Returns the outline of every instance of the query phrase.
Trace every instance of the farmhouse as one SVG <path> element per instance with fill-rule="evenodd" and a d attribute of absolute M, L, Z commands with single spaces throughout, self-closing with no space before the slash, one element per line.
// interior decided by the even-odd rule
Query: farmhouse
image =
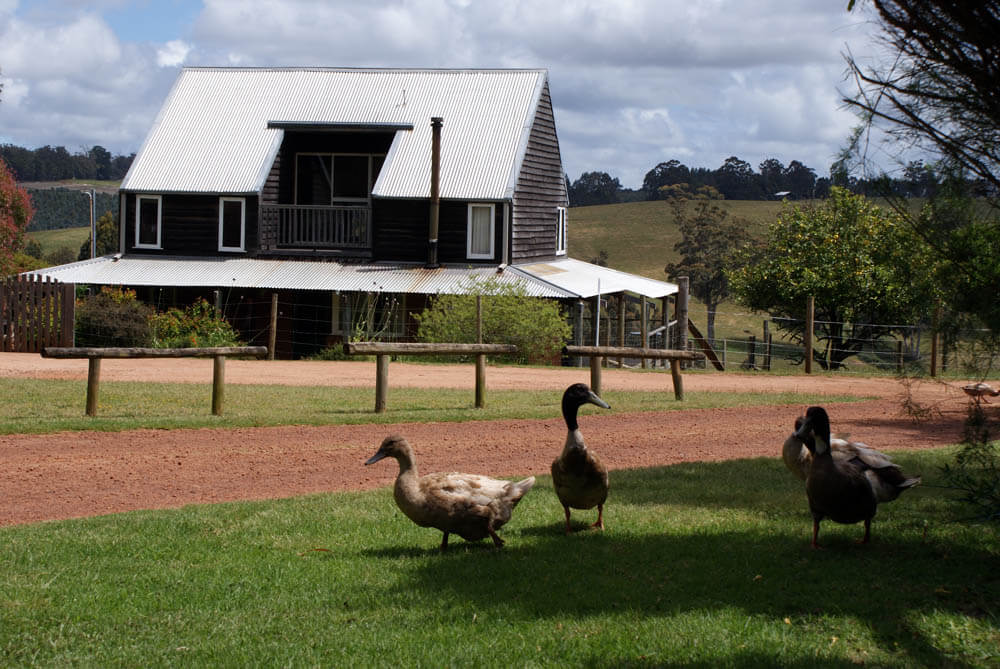
<path fill-rule="evenodd" d="M 467 292 L 475 276 L 523 285 L 530 295 L 560 300 L 571 306 L 579 343 L 584 343 L 583 303 L 599 294 L 666 300 L 677 286 L 574 260 L 568 256 L 568 200 L 546 70 L 539 69 L 493 70 L 293 68 L 183 68 L 119 189 L 120 253 L 35 272 L 67 283 L 125 286 L 136 289 L 143 300 L 161 307 L 189 303 L 199 296 L 214 300 L 251 344 L 264 343 L 275 314 L 279 357 L 307 356 L 378 320 L 391 338 L 406 339 L 414 335 L 413 313 L 420 312 L 434 294 Z"/>

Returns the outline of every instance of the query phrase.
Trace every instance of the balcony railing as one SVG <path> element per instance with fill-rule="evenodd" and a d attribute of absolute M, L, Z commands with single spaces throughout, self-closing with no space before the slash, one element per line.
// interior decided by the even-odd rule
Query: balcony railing
<path fill-rule="evenodd" d="M 371 209 L 367 206 L 332 206 L 263 204 L 261 208 L 262 224 L 266 227 L 276 226 L 275 244 L 279 249 L 306 249 L 329 250 L 370 249 L 372 244 Z"/>

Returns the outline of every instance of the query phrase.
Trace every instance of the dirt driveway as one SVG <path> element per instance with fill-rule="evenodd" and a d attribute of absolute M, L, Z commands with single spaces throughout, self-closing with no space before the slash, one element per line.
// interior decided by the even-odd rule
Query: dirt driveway
<path fill-rule="evenodd" d="M 456 470 L 503 476 L 546 474 L 566 435 L 561 419 L 544 420 L 227 429 L 147 430 L 0 436 L 0 526 L 194 503 L 276 498 L 319 492 L 373 488 L 391 484 L 396 474 L 394 465 L 362 466 L 384 436 L 394 431 L 406 435 L 416 450 L 421 471 Z M 589 445 L 614 469 L 759 456 L 776 457 L 801 406 L 764 406 L 751 408 L 622 413 L 584 410 L 580 423 Z M 918 423 L 900 413 L 904 386 L 892 379 L 753 375 L 710 372 L 684 375 L 685 393 L 703 392 L 794 391 L 879 398 L 829 408 L 835 429 L 884 450 L 931 448 L 959 441 L 966 399 L 958 384 L 924 382 L 911 389 L 915 399 L 938 410 L 933 419 Z M 373 387 L 375 374 L 373 362 L 229 361 L 226 366 L 226 382 Z M 211 360 L 177 359 L 173 360 L 103 360 L 101 381 L 211 382 Z M 589 382 L 589 368 L 488 368 L 487 382 L 489 389 L 550 389 L 556 394 L 575 381 Z M 473 390 L 472 366 L 438 366 L 391 363 L 389 375 L 392 387 L 459 388 Z M 28 354 L 0 353 L 0 376 L 86 380 L 87 362 L 80 360 L 51 360 Z M 603 388 L 673 392 L 669 371 L 605 370 Z"/>

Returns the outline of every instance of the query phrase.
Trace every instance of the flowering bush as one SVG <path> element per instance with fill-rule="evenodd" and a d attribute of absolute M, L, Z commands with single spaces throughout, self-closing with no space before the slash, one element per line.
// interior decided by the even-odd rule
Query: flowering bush
<path fill-rule="evenodd" d="M 160 348 L 177 348 L 235 346 L 242 345 L 238 338 L 238 334 L 226 320 L 218 315 L 215 309 L 205 299 L 200 299 L 184 309 L 171 308 L 164 312 L 155 314 L 149 318 L 153 346 Z"/>

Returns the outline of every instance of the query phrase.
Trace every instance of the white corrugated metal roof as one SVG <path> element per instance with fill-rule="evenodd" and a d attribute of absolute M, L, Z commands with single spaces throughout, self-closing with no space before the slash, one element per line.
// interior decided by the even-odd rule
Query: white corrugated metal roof
<path fill-rule="evenodd" d="M 126 256 L 116 260 L 112 255 L 25 273 L 47 277 L 67 283 L 103 285 L 281 289 L 290 290 L 328 290 L 332 291 L 443 294 L 462 294 L 471 278 L 495 276 L 504 284 L 522 283 L 529 295 L 548 298 L 575 297 L 557 286 L 522 275 L 508 272 L 497 273 L 495 267 L 442 266 L 436 269 L 428 269 L 416 263 L 380 263 L 350 264 L 285 260 Z"/>
<path fill-rule="evenodd" d="M 652 298 L 661 298 L 678 292 L 677 285 L 615 270 L 570 258 L 565 258 L 553 261 L 509 266 L 507 271 L 530 277 L 534 280 L 549 283 L 561 290 L 583 298 L 589 298 L 601 294 L 609 294 L 627 292 Z"/>
<path fill-rule="evenodd" d="M 660 298 L 677 292 L 676 284 L 658 281 L 568 258 L 550 262 L 507 266 L 502 272 L 493 267 L 443 266 L 436 269 L 428 269 L 417 263 L 367 263 L 357 264 L 240 258 L 194 258 L 190 257 L 106 256 L 24 273 L 34 274 L 68 283 L 101 285 L 239 288 L 441 294 L 462 294 L 473 276 L 495 277 L 503 283 L 522 283 L 530 296 L 550 298 L 589 298 L 601 294 L 627 292 L 652 298 Z"/>
<path fill-rule="evenodd" d="M 545 70 L 326 69 L 322 68 L 185 68 L 179 75 L 121 186 L 122 190 L 148 192 L 254 193 L 260 190 L 280 146 L 284 130 L 268 127 L 268 122 L 412 125 L 413 130 L 399 130 L 373 191 L 377 197 L 429 197 L 431 117 L 443 117 L 441 161 L 441 198 L 499 200 L 511 197 L 516 164 L 522 159 L 527 136 L 547 77 Z"/>

